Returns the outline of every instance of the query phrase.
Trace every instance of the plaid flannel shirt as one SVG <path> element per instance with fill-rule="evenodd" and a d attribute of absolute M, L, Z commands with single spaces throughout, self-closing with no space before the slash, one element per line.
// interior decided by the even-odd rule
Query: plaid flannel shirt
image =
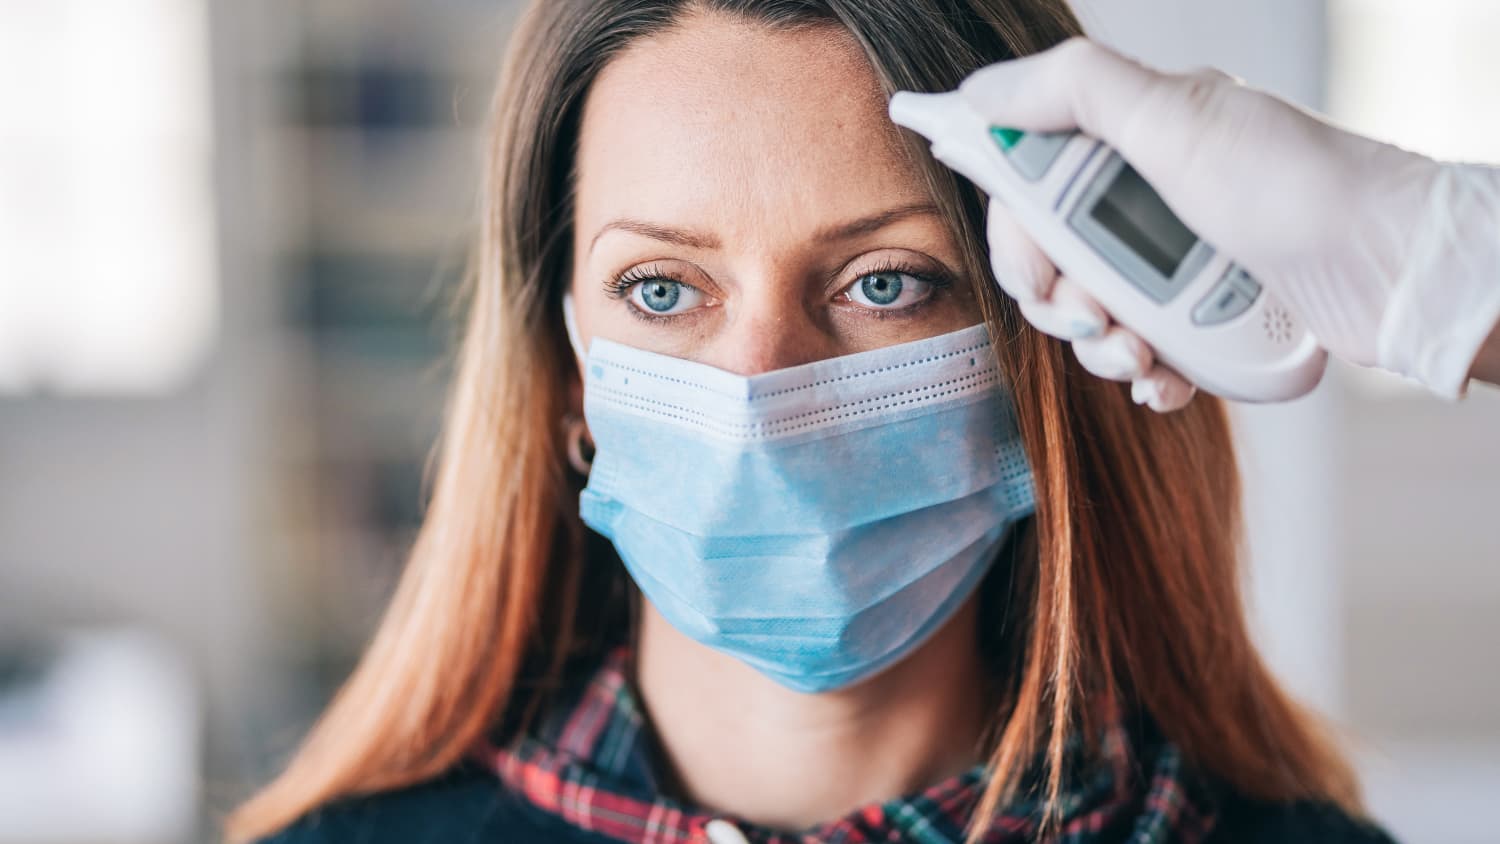
<path fill-rule="evenodd" d="M 541 721 L 539 728 L 504 747 L 486 743 L 475 750 L 473 757 L 496 773 L 511 792 L 572 825 L 619 840 L 647 844 L 684 844 L 710 841 L 705 827 L 716 818 L 732 823 L 752 844 L 872 844 L 876 842 L 917 842 L 921 844 L 960 844 L 989 778 L 982 765 L 915 794 L 869 805 L 817 827 L 793 832 L 763 828 L 736 818 L 695 808 L 664 795 L 654 772 L 655 745 L 641 706 L 628 678 L 629 651 L 620 648 L 609 656 L 577 694 Z M 1137 844 L 1201 841 L 1215 821 L 1212 808 L 1172 745 L 1158 741 L 1144 753 L 1133 751 L 1124 728 L 1117 725 L 1104 732 L 1100 756 L 1062 797 L 1061 824 L 1053 829 L 1054 840 L 1066 844 L 1127 841 Z M 1021 798 L 1005 806 L 992 818 L 985 844 L 1004 844 L 1036 840 L 1041 806 L 1035 798 Z"/>

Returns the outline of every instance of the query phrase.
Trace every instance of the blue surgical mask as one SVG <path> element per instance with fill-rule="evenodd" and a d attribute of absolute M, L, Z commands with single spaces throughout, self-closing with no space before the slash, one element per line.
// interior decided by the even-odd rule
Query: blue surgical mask
<path fill-rule="evenodd" d="M 580 500 L 582 521 L 611 541 L 645 597 L 681 633 L 750 665 L 790 689 L 817 693 L 851 685 L 898 661 L 940 628 L 971 595 L 1015 524 L 1034 510 L 1033 486 L 1009 396 L 1004 389 L 984 324 L 940 336 L 748 377 L 595 338 L 584 362 L 584 410 L 596 454 Z M 569 299 L 564 302 L 570 337 L 581 357 Z"/>

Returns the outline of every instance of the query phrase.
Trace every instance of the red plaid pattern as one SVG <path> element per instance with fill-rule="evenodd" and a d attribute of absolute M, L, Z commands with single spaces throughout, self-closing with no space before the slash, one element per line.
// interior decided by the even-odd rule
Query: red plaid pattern
<path fill-rule="evenodd" d="M 489 743 L 475 749 L 474 758 L 494 771 L 508 789 L 574 826 L 623 841 L 644 844 L 698 844 L 708 841 L 705 824 L 719 816 L 682 805 L 660 792 L 651 765 L 653 745 L 638 700 L 628 680 L 629 652 L 621 648 L 610 655 L 573 700 L 550 715 L 536 731 L 503 748 Z M 1201 841 L 1212 828 L 1214 817 L 1204 791 L 1187 772 L 1175 747 L 1159 741 L 1145 753 L 1133 752 L 1124 727 L 1117 725 L 1106 731 L 1097 760 L 1062 797 L 1062 824 L 1054 830 L 1059 844 L 1130 841 L 1134 844 Z M 987 782 L 986 768 L 981 765 L 915 795 L 867 806 L 817 828 L 796 832 L 770 830 L 727 816 L 755 844 L 873 844 L 877 842 L 915 842 L 919 844 L 959 844 Z M 991 821 L 985 844 L 1018 844 L 1036 839 L 1041 806 L 1034 798 L 1024 798 L 1002 808 Z"/>

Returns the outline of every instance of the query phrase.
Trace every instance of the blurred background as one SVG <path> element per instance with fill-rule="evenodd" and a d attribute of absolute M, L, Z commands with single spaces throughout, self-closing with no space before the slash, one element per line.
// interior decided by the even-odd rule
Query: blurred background
<path fill-rule="evenodd" d="M 221 814 L 274 771 L 352 664 L 384 604 L 420 515 L 422 465 L 438 426 L 452 326 L 448 311 L 471 225 L 483 114 L 517 2 L 475 0 L 0 0 L 0 844 L 167 844 L 215 840 Z M 1497 840 L 1489 816 L 1500 789 L 1500 391 L 1477 388 L 1463 405 L 1446 405 L 1389 377 L 1337 368 L 1316 395 L 1288 406 L 1236 409 L 1246 476 L 1252 564 L 1248 594 L 1261 646 L 1288 685 L 1341 723 L 1355 748 L 1375 815 L 1406 841 L 1451 844 Z M 1484 0 L 1091 0 L 1077 7 L 1093 35 L 1167 68 L 1215 65 L 1361 130 L 1440 157 L 1500 161 L 1500 4 Z"/>

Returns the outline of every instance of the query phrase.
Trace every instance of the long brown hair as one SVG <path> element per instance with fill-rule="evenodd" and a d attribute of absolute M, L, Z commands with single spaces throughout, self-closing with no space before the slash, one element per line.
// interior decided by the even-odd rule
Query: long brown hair
<path fill-rule="evenodd" d="M 884 90 L 946 91 L 979 66 L 1046 48 L 1080 32 L 1062 0 L 536 0 L 512 37 L 491 113 L 479 233 L 470 279 L 467 323 L 436 466 L 429 509 L 393 601 L 366 654 L 283 774 L 229 817 L 229 836 L 243 840 L 271 833 L 328 800 L 409 785 L 449 769 L 483 736 L 506 738 L 525 728 L 572 658 L 596 654 L 605 633 L 599 584 L 615 561 L 589 550 L 558 424 L 577 376 L 560 317 L 560 296 L 570 276 L 572 166 L 584 94 L 602 67 L 632 40 L 673 25 L 688 8 L 717 9 L 776 27 L 841 25 L 861 44 Z M 1031 546 L 1013 637 L 1017 659 L 1003 711 L 997 712 L 991 783 L 976 817 L 978 824 L 1011 794 L 1031 760 L 1042 754 L 1051 796 L 1060 788 L 1065 740 L 1087 727 L 1080 701 L 1116 698 L 1145 711 L 1197 767 L 1249 796 L 1267 799 L 1316 799 L 1358 810 L 1355 779 L 1319 726 L 1280 691 L 1249 641 L 1239 593 L 1240 493 L 1225 411 L 1219 400 L 1200 396 L 1184 411 L 1163 416 L 1135 407 L 1124 390 L 1084 374 L 1060 344 L 1031 329 L 990 281 L 983 245 L 983 198 L 910 141 L 913 159 L 965 250 L 966 269 L 1009 379 L 1038 494 Z"/>

